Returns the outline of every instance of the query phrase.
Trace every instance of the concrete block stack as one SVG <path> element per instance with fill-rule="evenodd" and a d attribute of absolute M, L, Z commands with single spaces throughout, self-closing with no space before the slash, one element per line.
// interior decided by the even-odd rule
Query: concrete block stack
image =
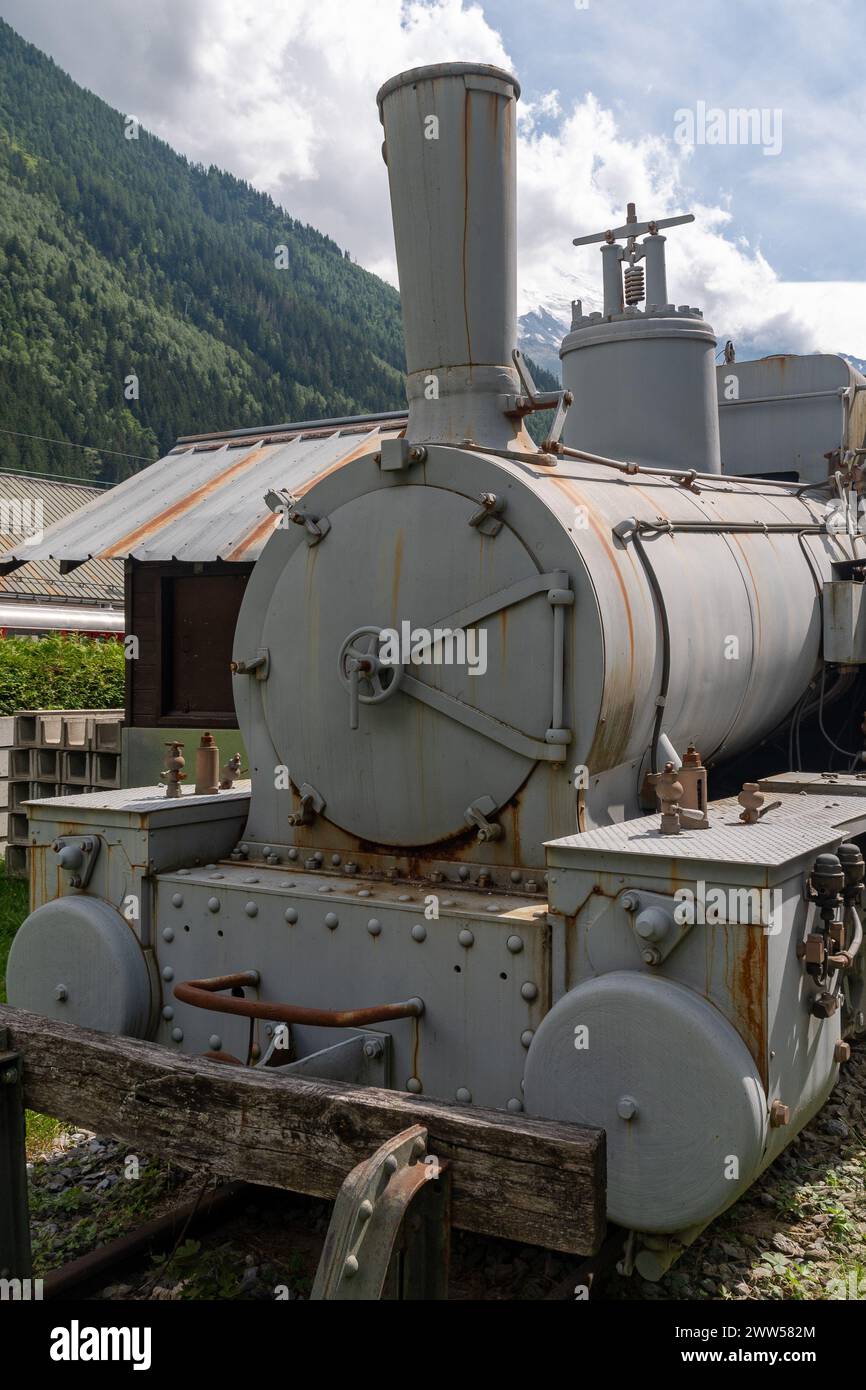
<path fill-rule="evenodd" d="M 14 716 L 0 717 L 0 845 L 7 839 L 8 808 L 9 802 L 9 778 L 11 754 L 14 736 Z"/>
<path fill-rule="evenodd" d="M 5 796 L 9 808 L 5 815 L 6 871 L 9 876 L 26 877 L 28 870 L 28 820 L 25 803 L 30 800 L 95 791 L 121 786 L 121 726 L 125 711 L 121 709 L 67 711 L 51 710 L 22 711 L 0 723 L 0 797 Z"/>

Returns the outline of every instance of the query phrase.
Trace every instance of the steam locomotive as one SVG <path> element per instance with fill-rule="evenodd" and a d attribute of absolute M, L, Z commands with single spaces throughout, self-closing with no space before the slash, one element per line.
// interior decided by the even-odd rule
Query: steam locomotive
<path fill-rule="evenodd" d="M 98 1030 L 152 1039 L 176 1051 L 234 1056 L 248 1063 L 337 1075 L 335 1039 L 362 1038 L 358 1078 L 417 1094 L 605 1127 L 609 1218 L 633 1233 L 637 1268 L 655 1278 L 699 1230 L 735 1200 L 825 1102 L 865 1017 L 861 911 L 866 813 L 861 748 L 842 746 L 842 771 L 827 772 L 827 724 L 855 701 L 866 652 L 858 442 L 847 438 L 815 480 L 722 470 L 714 334 L 698 308 L 669 304 L 661 229 L 688 219 L 628 220 L 602 234 L 604 311 L 576 314 L 562 348 L 563 391 L 540 393 L 516 345 L 516 79 L 496 68 L 453 62 L 400 73 L 379 91 L 405 327 L 409 423 L 303 486 L 272 491 L 273 530 L 246 587 L 234 643 L 234 698 L 249 760 L 250 786 L 140 788 L 32 806 L 33 909 L 14 942 L 8 970 L 9 1002 Z M 535 444 L 526 421 L 546 410 L 545 439 Z"/>

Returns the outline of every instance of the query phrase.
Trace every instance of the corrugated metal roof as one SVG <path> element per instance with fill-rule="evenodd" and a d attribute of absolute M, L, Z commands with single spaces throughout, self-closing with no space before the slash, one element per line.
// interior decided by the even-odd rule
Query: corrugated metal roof
<path fill-rule="evenodd" d="M 92 502 L 106 495 L 102 489 L 18 472 L 0 472 L 0 553 L 13 546 L 24 563 L 8 574 L 0 573 L 0 593 L 5 597 L 31 600 L 37 598 L 65 602 L 124 605 L 123 565 L 114 560 L 94 559 L 69 574 L 61 574 L 58 561 L 50 557 L 40 541 L 26 545 L 37 525 L 47 533 Z"/>
<path fill-rule="evenodd" d="M 266 427 L 266 432 L 272 434 L 290 431 L 313 431 L 326 427 L 331 430 L 351 426 L 365 426 L 372 423 L 383 425 L 387 422 L 397 422 L 398 426 L 405 423 L 408 413 L 404 410 L 384 412 L 373 415 L 360 415 L 341 417 L 329 417 L 325 420 L 312 420 L 291 422 Z M 214 440 L 235 439 L 261 435 L 265 427 L 243 427 L 231 430 L 180 436 L 176 442 L 176 447 L 183 444 Z"/>
<path fill-rule="evenodd" d="M 381 439 L 402 434 L 406 416 L 357 417 L 352 423 L 321 421 L 311 428 L 282 426 L 255 432 L 241 431 L 206 437 L 202 443 L 179 442 L 166 456 L 89 502 L 83 510 L 47 530 L 41 542 L 31 547 L 15 546 L 0 557 L 0 566 L 31 558 L 70 562 L 95 559 L 102 562 L 133 558 L 143 561 L 251 561 L 258 557 L 276 522 L 263 498 L 270 490 L 283 489 L 295 496 L 302 495 L 317 478 L 378 447 Z"/>

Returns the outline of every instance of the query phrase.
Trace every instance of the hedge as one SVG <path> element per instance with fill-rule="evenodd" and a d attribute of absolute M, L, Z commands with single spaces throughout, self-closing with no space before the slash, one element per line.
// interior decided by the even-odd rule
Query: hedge
<path fill-rule="evenodd" d="M 117 641 L 62 635 L 50 635 L 40 638 L 8 637 L 0 641 L 0 715 L 8 715 L 20 710 L 37 709 L 92 709 L 124 706 L 124 646 Z"/>

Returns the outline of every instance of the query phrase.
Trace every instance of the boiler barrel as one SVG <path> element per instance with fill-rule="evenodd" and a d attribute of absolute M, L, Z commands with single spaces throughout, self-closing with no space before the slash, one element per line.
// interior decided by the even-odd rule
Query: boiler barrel
<path fill-rule="evenodd" d="M 325 810 L 304 833 L 306 844 L 365 851 L 371 846 L 436 847 L 435 858 L 456 842 L 467 855 L 501 865 L 543 864 L 543 842 L 577 829 L 574 767 L 588 769 L 584 815 L 593 823 L 634 815 L 661 706 L 661 729 L 681 751 L 693 739 L 704 758 L 717 761 L 754 746 L 791 713 L 820 666 L 822 626 L 818 583 L 831 577 L 833 561 L 851 557 L 851 541 L 827 533 L 824 503 L 773 484 L 752 484 L 708 474 L 691 489 L 667 474 L 626 475 L 594 463 L 561 459 L 557 466 L 430 444 L 423 462 L 396 476 L 369 456 L 325 477 L 304 496 L 305 507 L 330 523 L 324 539 L 310 549 L 299 527 L 275 530 L 247 587 L 236 655 L 267 649 L 271 661 L 267 682 L 236 679 L 238 711 L 254 767 L 290 767 L 295 788 L 313 787 Z M 339 660 L 358 638 L 372 651 L 386 630 L 400 633 L 404 626 L 432 631 L 464 625 L 484 635 L 484 660 L 475 666 L 408 660 L 393 691 L 366 691 L 354 720 Z M 267 774 L 254 780 L 249 839 L 271 844 L 285 837 L 285 809 Z M 467 837 L 467 807 L 471 825 L 496 822 L 497 835 Z M 500 509 L 480 526 L 479 496 Z M 286 613 L 292 613 L 292 641 L 285 641 Z"/>
<path fill-rule="evenodd" d="M 597 612 L 588 623 L 592 636 L 581 637 L 580 595 L 576 603 L 576 647 L 572 664 L 576 723 L 587 729 L 589 770 L 608 768 L 642 755 L 648 747 L 659 696 L 664 696 L 663 730 L 678 749 L 693 739 L 706 759 L 729 756 L 753 746 L 790 713 L 819 666 L 822 631 L 818 581 L 832 578 L 832 562 L 851 556 L 851 541 L 825 532 L 826 510 L 823 502 L 767 484 L 737 484 L 722 478 L 700 478 L 695 492 L 670 477 L 610 475 L 607 469 L 577 462 L 549 473 L 537 486 L 571 531 L 582 571 L 576 587 L 590 589 Z M 605 672 L 595 727 L 584 690 L 584 645 L 589 641 Z M 667 691 L 662 690 L 665 645 L 670 652 Z M 624 521 L 641 522 L 637 537 Z"/>

